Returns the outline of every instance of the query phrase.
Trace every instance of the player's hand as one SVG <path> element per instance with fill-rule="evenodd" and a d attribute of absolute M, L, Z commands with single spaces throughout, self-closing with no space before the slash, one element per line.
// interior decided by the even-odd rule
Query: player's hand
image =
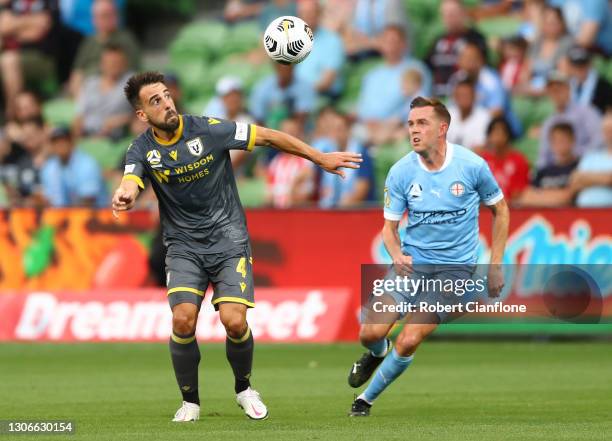
<path fill-rule="evenodd" d="M 340 169 L 345 168 L 359 169 L 360 163 L 363 162 L 362 155 L 358 153 L 344 152 L 333 152 L 322 154 L 317 163 L 321 168 L 330 173 L 339 175 L 344 179 L 346 174 Z"/>
<path fill-rule="evenodd" d="M 501 265 L 497 264 L 492 264 L 489 266 L 488 277 L 488 292 L 490 298 L 495 298 L 499 296 L 505 284 L 504 279 L 503 273 Z"/>
<path fill-rule="evenodd" d="M 122 187 L 119 187 L 115 192 L 112 199 L 112 203 L 113 215 L 118 219 L 118 212 L 123 211 L 129 210 L 134 206 L 136 199 L 136 195 L 129 190 Z"/>
<path fill-rule="evenodd" d="M 412 271 L 412 267 L 413 261 L 412 256 L 402 254 L 393 258 L 393 263 L 396 274 L 402 276 L 408 276 Z"/>

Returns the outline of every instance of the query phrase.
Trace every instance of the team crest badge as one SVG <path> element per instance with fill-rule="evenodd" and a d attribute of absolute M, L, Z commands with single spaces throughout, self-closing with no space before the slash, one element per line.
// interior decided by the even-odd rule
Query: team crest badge
<path fill-rule="evenodd" d="M 449 189 L 451 194 L 455 196 L 456 197 L 462 197 L 465 192 L 465 187 L 463 183 L 459 181 L 455 181 L 457 182 L 452 183 Z"/>
<path fill-rule="evenodd" d="M 202 142 L 200 138 L 196 138 L 186 142 L 186 144 L 191 154 L 198 157 L 202 154 L 203 150 L 203 146 Z"/>
<path fill-rule="evenodd" d="M 162 167 L 161 166 L 161 155 L 159 151 L 160 150 L 152 150 L 148 151 L 146 156 L 147 160 L 151 166 L 151 167 L 156 168 Z"/>

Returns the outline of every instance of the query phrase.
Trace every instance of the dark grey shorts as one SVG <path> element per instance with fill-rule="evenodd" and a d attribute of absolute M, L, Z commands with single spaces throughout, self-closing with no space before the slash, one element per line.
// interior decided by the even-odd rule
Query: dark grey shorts
<path fill-rule="evenodd" d="M 212 298 L 212 304 L 218 311 L 218 305 L 225 302 L 243 304 L 250 308 L 255 306 L 251 248 L 247 243 L 244 247 L 225 252 L 213 254 L 198 254 L 185 246 L 171 244 L 168 248 L 166 259 L 166 270 L 168 294 L 168 298 L 171 308 L 180 303 L 192 303 L 200 307 L 209 283 L 213 286 L 214 294 Z"/>

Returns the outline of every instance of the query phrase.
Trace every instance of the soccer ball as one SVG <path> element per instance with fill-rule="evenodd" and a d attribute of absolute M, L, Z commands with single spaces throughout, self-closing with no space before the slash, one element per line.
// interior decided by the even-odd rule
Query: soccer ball
<path fill-rule="evenodd" d="M 263 41 L 264 47 L 269 57 L 275 61 L 282 64 L 294 64 L 299 63 L 305 59 L 311 51 L 313 46 L 314 38 L 312 30 L 308 24 L 298 17 L 290 16 L 282 16 L 274 20 L 270 23 L 265 31 Z"/>

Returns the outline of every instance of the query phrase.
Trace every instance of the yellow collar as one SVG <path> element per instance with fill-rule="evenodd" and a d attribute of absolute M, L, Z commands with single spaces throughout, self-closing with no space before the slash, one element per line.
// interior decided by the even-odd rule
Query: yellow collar
<path fill-rule="evenodd" d="M 160 144 L 161 145 L 168 146 L 174 144 L 181 138 L 183 131 L 183 120 L 182 115 L 178 115 L 179 119 L 179 126 L 175 132 L 174 136 L 169 140 L 167 141 L 160 138 L 156 135 L 155 130 L 151 128 L 153 136 L 156 142 Z"/>

